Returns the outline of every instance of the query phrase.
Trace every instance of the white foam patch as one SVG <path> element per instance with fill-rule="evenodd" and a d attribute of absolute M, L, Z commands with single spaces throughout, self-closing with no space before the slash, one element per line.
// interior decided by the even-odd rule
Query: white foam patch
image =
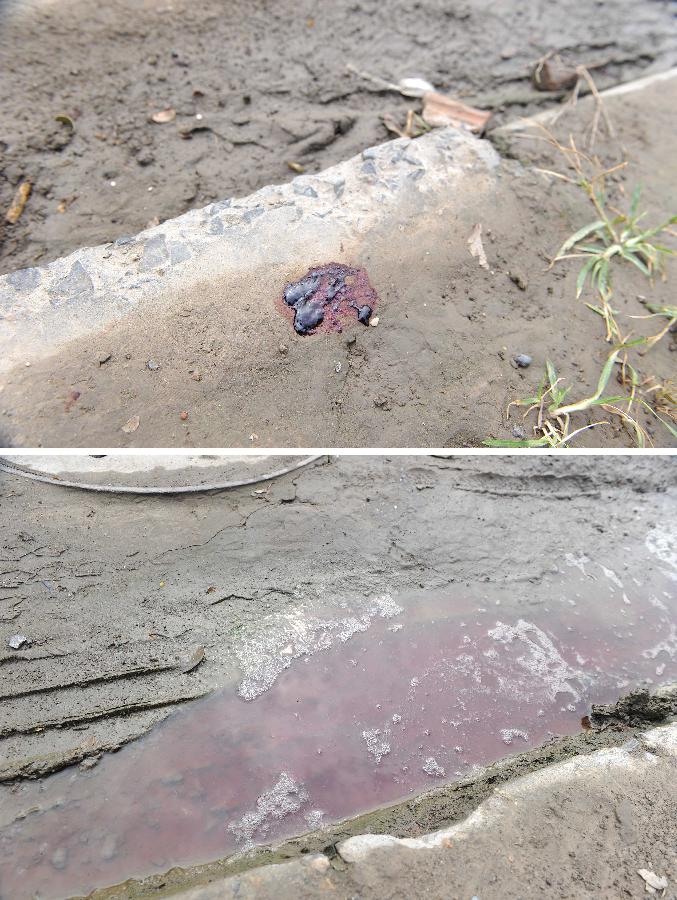
<path fill-rule="evenodd" d="M 309 800 L 309 795 L 303 785 L 296 782 L 293 777 L 282 771 L 276 784 L 257 798 L 255 809 L 247 812 L 240 820 L 229 824 L 228 829 L 235 834 L 242 850 L 247 850 L 255 847 L 255 839 L 264 840 L 273 823 L 299 811 Z"/>
<path fill-rule="evenodd" d="M 670 567 L 677 572 L 677 528 L 670 529 L 666 528 L 661 525 L 657 525 L 652 530 L 648 532 L 645 541 L 645 545 L 650 552 L 654 555 L 662 562 Z"/>
<path fill-rule="evenodd" d="M 301 606 L 290 612 L 266 616 L 243 637 L 234 649 L 242 674 L 242 679 L 238 687 L 238 693 L 244 700 L 253 700 L 271 687 L 281 672 L 290 666 L 295 659 L 329 649 L 339 643 L 347 641 L 357 633 L 366 631 L 375 617 L 391 618 L 400 614 L 403 610 L 390 595 L 380 595 L 363 602 L 353 614 L 334 619 L 317 617 Z"/>
<path fill-rule="evenodd" d="M 386 726 L 382 729 L 376 728 L 363 731 L 362 736 L 366 743 L 368 752 L 373 756 L 378 765 L 383 757 L 391 752 L 391 746 L 390 742 L 391 734 L 390 728 Z"/>
<path fill-rule="evenodd" d="M 325 811 L 318 809 L 314 809 L 304 815 L 304 819 L 309 828 L 314 829 L 321 828 L 324 824 L 323 820 L 325 815 Z"/>
<path fill-rule="evenodd" d="M 400 614 L 405 610 L 395 602 L 392 596 L 388 594 L 385 594 L 374 597 L 371 602 L 375 607 L 381 617 L 386 618 L 391 618 Z"/>
<path fill-rule="evenodd" d="M 422 766 L 422 770 L 428 775 L 432 777 L 444 777 L 446 773 L 444 768 L 438 764 L 435 758 L 433 756 L 426 758 Z"/>
<path fill-rule="evenodd" d="M 515 738 L 519 738 L 522 740 L 527 741 L 529 737 L 528 732 L 518 729 L 501 729 L 500 733 L 503 743 L 510 746 Z"/>
<path fill-rule="evenodd" d="M 546 698 L 553 702 L 559 693 L 570 693 L 576 701 L 580 699 L 579 691 L 569 682 L 580 680 L 580 673 L 570 667 L 562 657 L 550 638 L 534 624 L 521 619 L 514 625 L 509 625 L 499 622 L 488 633 L 491 638 L 511 651 L 517 668 L 506 674 L 505 651 L 499 655 L 502 657 L 501 673 L 498 678 L 500 688 L 514 696 L 525 696 L 533 699 Z"/>
<path fill-rule="evenodd" d="M 643 656 L 649 659 L 656 659 L 660 654 L 665 653 L 673 660 L 677 655 L 677 627 L 673 623 L 670 627 L 670 632 L 667 638 L 657 644 L 653 647 L 644 651 Z"/>

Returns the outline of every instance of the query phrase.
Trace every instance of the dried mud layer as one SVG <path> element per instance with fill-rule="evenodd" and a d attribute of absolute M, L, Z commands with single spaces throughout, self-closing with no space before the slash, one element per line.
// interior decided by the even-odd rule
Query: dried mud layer
<path fill-rule="evenodd" d="M 214 200 L 245 195 L 266 184 L 293 178 L 288 161 L 316 172 L 389 137 L 380 117 L 387 112 L 403 119 L 411 102 L 347 71 L 348 64 L 390 80 L 419 73 L 443 91 L 497 112 L 496 118 L 532 112 L 560 95 L 536 92 L 530 84 L 530 68 L 547 50 L 561 51 L 575 64 L 593 65 L 601 87 L 676 65 L 675 0 L 654 0 L 638 4 L 633 0 L 495 3 L 490 0 L 425 0 L 414 5 L 398 0 L 253 2 L 166 0 L 59 0 L 8 0 L 0 6 L 0 88 L 2 95 L 0 209 L 7 210 L 18 183 L 30 178 L 35 188 L 19 223 L 3 227 L 0 249 L 0 272 L 44 263 L 74 250 L 138 232 L 152 221 L 161 221 Z M 177 112 L 173 122 L 155 125 L 148 117 L 169 107 Z M 54 120 L 67 115 L 75 127 Z"/>
<path fill-rule="evenodd" d="M 4 729 L 0 735 L 4 778 L 48 772 L 98 750 L 113 747 L 146 730 L 178 704 L 236 680 L 242 661 L 236 652 L 242 632 L 266 617 L 295 610 L 306 616 L 328 596 L 334 603 L 390 591 L 429 590 L 451 583 L 503 586 L 505 603 L 515 610 L 542 601 L 540 585 L 565 553 L 591 556 L 632 541 L 645 557 L 644 535 L 652 524 L 669 532 L 674 512 L 675 466 L 669 458 L 596 460 L 412 458 L 379 459 L 337 457 L 257 487 L 186 498 L 119 497 L 65 489 L 0 473 L 0 615 L 4 647 L 1 659 L 5 700 L 39 689 L 32 698 L 4 704 Z M 205 661 L 186 679 L 181 669 L 199 644 L 205 648 Z M 5 646 L 11 634 L 27 634 L 33 643 L 16 654 Z M 512 537 L 509 556 L 500 551 L 508 531 Z"/>

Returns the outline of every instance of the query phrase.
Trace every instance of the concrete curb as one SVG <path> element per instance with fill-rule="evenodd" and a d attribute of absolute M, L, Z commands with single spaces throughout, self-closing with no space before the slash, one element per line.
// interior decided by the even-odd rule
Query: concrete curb
<path fill-rule="evenodd" d="M 362 154 L 316 175 L 299 176 L 286 185 L 265 187 L 245 199 L 225 199 L 113 243 L 79 250 L 46 266 L 19 270 L 0 277 L 0 320 L 4 326 L 0 346 L 0 372 L 57 350 L 69 340 L 90 334 L 124 317 L 158 305 L 165 307 L 207 278 L 229 278 L 237 282 L 254 279 L 259 271 L 292 264 L 296 258 L 333 258 L 342 243 L 348 247 L 381 221 L 397 216 L 412 193 L 433 202 L 440 189 L 465 197 L 464 182 L 472 172 L 472 196 L 478 197 L 477 175 L 490 182 L 500 159 L 490 143 L 452 128 L 435 130 L 415 141 L 400 139 L 364 150 Z M 238 297 L 224 296 L 224 305 L 237 305 Z"/>
<path fill-rule="evenodd" d="M 345 862 L 356 863 L 368 858 L 374 852 L 382 848 L 405 847 L 414 850 L 426 850 L 449 847 L 455 841 L 471 838 L 474 834 L 498 822 L 512 808 L 528 805 L 530 797 L 539 792 L 582 786 L 591 779 L 621 777 L 627 772 L 640 771 L 645 767 L 655 765 L 659 756 L 677 757 L 677 724 L 654 729 L 642 735 L 639 740 L 632 739 L 623 746 L 600 749 L 587 756 L 579 756 L 516 779 L 501 787 L 462 822 L 418 838 L 396 838 L 389 835 L 360 835 L 348 839 L 337 846 L 338 853 Z"/>

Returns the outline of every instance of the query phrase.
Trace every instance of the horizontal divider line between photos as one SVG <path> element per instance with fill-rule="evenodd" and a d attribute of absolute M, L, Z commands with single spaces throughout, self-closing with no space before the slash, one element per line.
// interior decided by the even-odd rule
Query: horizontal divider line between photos
<path fill-rule="evenodd" d="M 406 447 L 402 448 L 382 447 L 370 447 L 352 448 L 348 447 L 234 448 L 217 447 L 181 448 L 154 447 L 150 448 L 109 448 L 103 447 L 73 448 L 61 447 L 57 448 L 14 448 L 0 449 L 0 459 L 10 459 L 14 456 L 88 456 L 105 454 L 111 456 L 203 456 L 208 455 L 225 457 L 300 456 L 432 456 L 436 457 L 469 456 L 565 455 L 598 456 L 677 456 L 677 448 L 578 448 L 570 447 L 564 450 L 556 448 L 484 448 Z"/>

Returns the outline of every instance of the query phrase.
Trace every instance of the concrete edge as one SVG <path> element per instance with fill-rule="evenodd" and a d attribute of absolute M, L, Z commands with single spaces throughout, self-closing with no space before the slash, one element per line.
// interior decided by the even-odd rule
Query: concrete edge
<path fill-rule="evenodd" d="M 154 306 L 176 304 L 190 290 L 210 279 L 236 284 L 277 268 L 296 276 L 302 252 L 307 264 L 319 253 L 335 254 L 340 244 L 355 245 L 368 231 L 400 210 L 413 193 L 424 203 L 434 204 L 442 189 L 455 191 L 460 206 L 477 192 L 478 175 L 489 183 L 501 160 L 491 143 L 453 127 L 436 129 L 415 140 L 397 139 L 366 149 L 360 154 L 319 173 L 299 176 L 284 185 L 269 185 L 242 199 L 229 198 L 188 212 L 138 234 L 92 248 L 83 248 L 43 266 L 23 269 L 0 276 L 0 373 L 60 349 L 67 341 L 93 333 L 130 314 L 140 314 Z M 223 305 L 236 307 L 239 298 L 226 290 Z M 462 190 L 465 179 L 472 179 L 473 191 Z"/>
<path fill-rule="evenodd" d="M 390 835 L 376 835 L 368 834 L 351 837 L 337 845 L 337 852 L 346 863 L 353 863 L 364 860 L 374 851 L 387 847 L 399 846 L 417 850 L 426 850 L 448 846 L 451 842 L 470 838 L 476 832 L 500 817 L 506 807 L 512 805 L 540 788 L 551 788 L 582 779 L 594 771 L 608 771 L 622 775 L 624 770 L 635 768 L 637 759 L 642 758 L 653 763 L 660 756 L 677 757 L 677 722 L 653 729 L 629 740 L 622 746 L 599 749 L 586 756 L 577 756 L 519 777 L 498 788 L 465 819 L 449 827 L 415 838 L 397 838 Z"/>
<path fill-rule="evenodd" d="M 249 279 L 259 269 L 294 269 L 295 250 L 306 241 L 310 252 L 331 251 L 342 241 L 351 244 L 394 212 L 412 190 L 431 199 L 443 187 L 454 185 L 460 206 L 472 206 L 478 172 L 490 183 L 502 161 L 491 142 L 454 128 L 437 128 L 415 140 L 395 139 L 366 149 L 346 161 L 315 174 L 302 175 L 283 185 L 269 185 L 244 198 L 228 198 L 199 208 L 128 237 L 94 247 L 85 247 L 41 267 L 28 267 L 0 276 L 0 374 L 60 349 L 69 340 L 98 332 L 120 319 L 159 304 L 167 305 L 207 278 Z M 677 67 L 605 90 L 602 98 L 638 92 L 652 85 L 677 78 Z M 526 119 L 520 119 L 491 132 L 497 136 L 520 132 L 553 119 L 563 108 L 558 106 Z M 474 191 L 463 191 L 464 179 L 475 178 Z"/>

